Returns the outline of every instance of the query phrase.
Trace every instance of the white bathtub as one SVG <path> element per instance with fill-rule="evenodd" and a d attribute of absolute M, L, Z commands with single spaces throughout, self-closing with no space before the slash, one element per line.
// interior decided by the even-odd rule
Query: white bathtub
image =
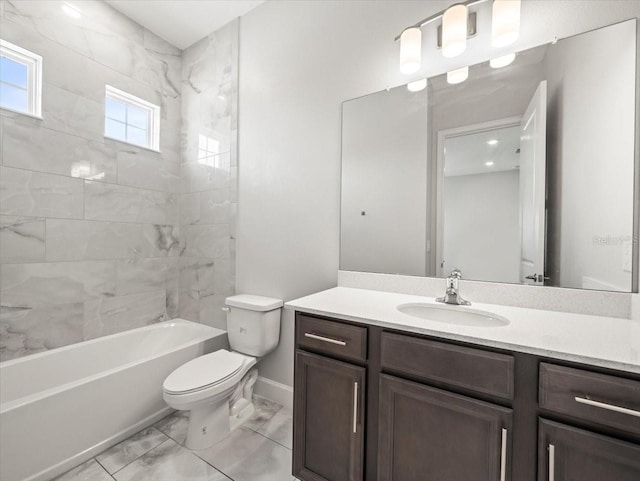
<path fill-rule="evenodd" d="M 0 477 L 1 481 L 48 480 L 85 461 L 171 412 L 162 398 L 162 384 L 166 376 L 180 365 L 197 356 L 228 346 L 226 331 L 179 319 L 160 323 L 0 363 Z"/>

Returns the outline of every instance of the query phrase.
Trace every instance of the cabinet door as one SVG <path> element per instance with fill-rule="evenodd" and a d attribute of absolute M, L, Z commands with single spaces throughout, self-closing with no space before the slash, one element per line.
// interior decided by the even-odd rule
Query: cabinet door
<path fill-rule="evenodd" d="M 305 481 L 361 481 L 363 477 L 364 418 L 365 368 L 316 355 L 296 351 L 294 395 L 294 438 L 293 461 L 294 476 Z"/>
<path fill-rule="evenodd" d="M 625 442 L 547 420 L 541 418 L 539 430 L 539 442 L 538 481 L 638 481 L 640 477 L 640 445 Z"/>
<path fill-rule="evenodd" d="M 510 479 L 511 424 L 512 410 L 438 389 L 386 375 L 381 375 L 379 425 L 379 481 L 505 481 Z"/>

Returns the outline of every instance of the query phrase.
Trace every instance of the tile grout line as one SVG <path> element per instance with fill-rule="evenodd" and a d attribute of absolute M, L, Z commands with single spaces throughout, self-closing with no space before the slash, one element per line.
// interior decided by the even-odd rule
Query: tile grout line
<path fill-rule="evenodd" d="M 92 458 L 104 471 L 109 477 L 115 481 L 117 481 L 113 476 L 100 462 L 97 458 L 97 456 Z"/>
<path fill-rule="evenodd" d="M 292 449 L 275 440 L 271 438 L 265 434 L 261 433 L 257 431 L 253 431 L 257 434 L 265 438 L 282 447 L 290 451 L 292 451 Z"/>
<path fill-rule="evenodd" d="M 162 444 L 167 441 L 172 439 L 163 432 L 153 426 L 149 427 L 163 434 L 166 438 L 156 445 L 152 447 L 124 465 L 112 473 L 108 473 L 115 479 L 115 475 L 121 471 L 125 468 L 138 460 L 148 453 Z M 137 433 L 128 438 L 122 442 L 129 440 L 132 437 L 136 435 Z M 149 428 L 144 428 L 147 429 Z"/>

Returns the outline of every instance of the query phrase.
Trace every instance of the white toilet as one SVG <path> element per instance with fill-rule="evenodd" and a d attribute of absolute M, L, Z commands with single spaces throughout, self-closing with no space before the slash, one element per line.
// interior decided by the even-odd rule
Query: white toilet
<path fill-rule="evenodd" d="M 254 295 L 236 295 L 226 299 L 227 323 L 230 351 L 223 349 L 196 358 L 179 367 L 166 378 L 163 384 L 163 397 L 167 404 L 174 409 L 191 411 L 185 446 L 191 449 L 204 449 L 211 446 L 226 436 L 235 428 L 251 417 L 254 411 L 252 400 L 253 387 L 257 378 L 257 369 L 252 369 L 258 358 L 274 350 L 279 341 L 282 300 Z"/>

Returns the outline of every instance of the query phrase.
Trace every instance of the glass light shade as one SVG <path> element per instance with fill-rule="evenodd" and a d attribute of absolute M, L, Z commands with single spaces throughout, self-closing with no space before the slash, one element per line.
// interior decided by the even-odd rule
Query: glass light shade
<path fill-rule="evenodd" d="M 461 68 L 447 72 L 447 82 L 450 84 L 458 84 L 464 82 L 468 77 L 469 70 L 467 66 Z"/>
<path fill-rule="evenodd" d="M 400 71 L 404 74 L 411 74 L 419 70 L 421 59 L 421 49 L 422 37 L 420 28 L 412 27 L 403 31 L 400 38 Z"/>
<path fill-rule="evenodd" d="M 516 56 L 515 52 L 507 55 L 495 58 L 490 60 L 490 66 L 493 68 L 501 68 L 507 66 L 513 62 Z"/>
<path fill-rule="evenodd" d="M 407 84 L 407 89 L 412 92 L 417 92 L 423 90 L 427 85 L 427 80 L 426 78 L 424 79 L 418 80 Z"/>
<path fill-rule="evenodd" d="M 492 11 L 492 46 L 499 48 L 509 45 L 516 41 L 519 35 L 520 27 L 520 18 L 521 0 L 494 0 Z"/>
<path fill-rule="evenodd" d="M 466 48 L 468 25 L 468 11 L 465 5 L 458 4 L 453 6 L 446 10 L 443 16 L 442 29 L 442 53 L 444 57 L 451 58 L 461 54 Z"/>

